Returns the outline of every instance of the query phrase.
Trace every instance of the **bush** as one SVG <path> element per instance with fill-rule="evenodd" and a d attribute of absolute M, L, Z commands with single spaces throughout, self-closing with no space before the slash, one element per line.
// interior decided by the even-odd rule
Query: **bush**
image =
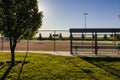
<path fill-rule="evenodd" d="M 62 38 L 62 33 L 60 33 L 59 38 L 62 39 L 63 37 Z"/>
<path fill-rule="evenodd" d="M 118 47 L 120 50 L 120 44 L 119 42 Z"/>
<path fill-rule="evenodd" d="M 52 33 L 50 33 L 49 38 L 49 39 L 53 39 Z"/>
<path fill-rule="evenodd" d="M 81 36 L 82 41 L 85 37 L 85 35 L 83 33 Z"/>
<path fill-rule="evenodd" d="M 107 40 L 107 35 L 105 34 L 103 38 L 105 40 Z"/>
<path fill-rule="evenodd" d="M 42 40 L 42 36 L 40 32 L 38 39 L 38 40 Z"/>

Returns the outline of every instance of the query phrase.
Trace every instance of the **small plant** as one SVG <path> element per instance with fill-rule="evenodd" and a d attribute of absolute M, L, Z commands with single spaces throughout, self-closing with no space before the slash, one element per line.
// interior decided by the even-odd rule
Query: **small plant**
<path fill-rule="evenodd" d="M 107 40 L 107 35 L 105 34 L 103 38 L 105 40 Z"/>
<path fill-rule="evenodd" d="M 49 38 L 50 39 L 54 38 L 52 37 L 52 33 L 50 33 Z"/>
<path fill-rule="evenodd" d="M 113 34 L 110 34 L 110 37 L 113 37 Z"/>
<path fill-rule="evenodd" d="M 116 36 L 117 40 L 120 40 L 120 34 L 117 34 Z"/>
<path fill-rule="evenodd" d="M 39 37 L 39 38 L 37 39 L 42 40 L 42 34 L 40 32 Z"/>
<path fill-rule="evenodd" d="M 82 41 L 85 37 L 85 35 L 83 33 L 81 36 Z"/>
<path fill-rule="evenodd" d="M 60 33 L 59 36 L 60 39 L 64 38 L 62 37 L 62 33 Z"/>
<path fill-rule="evenodd" d="M 120 50 L 120 43 L 118 43 L 118 47 Z"/>

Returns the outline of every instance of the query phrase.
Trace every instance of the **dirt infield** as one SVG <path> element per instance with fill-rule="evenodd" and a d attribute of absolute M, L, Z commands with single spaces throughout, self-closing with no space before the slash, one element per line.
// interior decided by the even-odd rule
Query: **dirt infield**
<path fill-rule="evenodd" d="M 54 41 L 29 41 L 28 48 L 30 51 L 54 51 Z M 69 41 L 56 41 L 56 45 L 55 50 L 58 51 L 69 51 L 70 49 L 70 45 Z M 20 50 L 25 51 L 27 50 L 27 41 L 22 41 L 18 43 L 16 49 L 17 50 L 19 50 L 22 51 Z M 3 47 L 2 48 L 2 44 L 0 41 L 0 51 L 5 50 L 9 50 L 9 42 L 8 41 L 4 41 L 3 43 Z"/>
<path fill-rule="evenodd" d="M 29 44 L 26 43 L 28 42 L 24 40 L 24 41 L 19 42 L 17 45 L 16 50 L 19 51 L 26 51 L 28 47 L 29 52 L 30 51 L 54 51 L 54 41 L 45 41 L 33 40 L 29 41 Z M 55 50 L 58 51 L 70 51 L 70 41 L 56 41 L 56 43 Z M 1 40 L 0 42 L 0 51 L 9 51 L 10 50 L 9 47 L 9 42 L 8 41 L 4 41 L 3 44 Z M 113 45 L 115 44 L 111 41 L 105 41 L 107 42 L 103 41 L 102 42 L 98 42 L 98 45 L 102 45 L 102 46 L 106 45 L 111 46 L 116 46 L 118 45 Z M 83 43 L 81 42 L 76 41 L 74 44 L 75 45 L 83 45 L 83 46 L 87 45 L 91 45 L 92 47 L 92 41 L 84 41 Z M 98 51 L 111 52 L 117 52 L 117 50 L 113 49 L 103 49 L 105 50 L 100 50 Z M 85 51 L 90 52 L 91 52 L 91 53 L 95 51 L 92 49 L 82 49 L 78 51 L 83 52 L 87 52 Z"/>

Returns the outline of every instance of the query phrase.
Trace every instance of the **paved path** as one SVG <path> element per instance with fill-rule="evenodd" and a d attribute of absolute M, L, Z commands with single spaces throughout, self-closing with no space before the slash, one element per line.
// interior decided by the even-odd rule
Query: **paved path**
<path fill-rule="evenodd" d="M 43 54 L 41 53 L 46 54 L 50 54 L 62 56 L 80 56 L 93 57 L 100 57 L 98 56 L 107 57 L 105 56 L 110 57 L 120 57 L 120 53 L 118 56 L 118 54 L 108 53 L 101 53 L 97 55 L 90 53 L 82 53 L 71 55 L 70 52 L 60 52 L 56 51 L 58 52 L 50 51 L 28 51 L 28 52 L 35 53 L 39 53 Z M 27 51 L 15 51 L 18 52 L 25 52 Z M 1 51 L 4 52 L 11 52 L 9 51 Z"/>
<path fill-rule="evenodd" d="M 120 53 L 118 56 L 118 54 L 108 53 L 101 53 L 97 55 L 90 53 L 82 53 L 71 55 L 70 52 L 61 52 L 47 51 L 42 51 L 37 53 L 43 53 L 56 55 L 65 56 L 80 56 L 93 57 L 101 57 L 99 56 L 106 57 L 106 56 L 109 57 L 120 57 Z"/>

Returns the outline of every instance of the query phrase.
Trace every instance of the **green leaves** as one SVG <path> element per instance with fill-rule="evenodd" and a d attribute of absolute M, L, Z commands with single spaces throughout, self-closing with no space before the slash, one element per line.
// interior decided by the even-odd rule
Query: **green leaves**
<path fill-rule="evenodd" d="M 16 47 L 17 41 L 18 43 L 21 39 L 25 38 L 24 39 L 32 38 L 35 34 L 38 29 L 39 29 L 42 24 L 42 13 L 39 13 L 38 10 L 37 0 L 0 0 L 0 34 L 4 35 L 4 36 L 9 38 L 10 42 L 11 57 L 12 67 L 14 64 L 15 60 L 14 56 L 15 58 L 14 52 Z"/>
<path fill-rule="evenodd" d="M 38 9 L 37 0 L 0 0 L 0 8 L 1 6 L 0 11 L 0 32 L 5 36 L 9 38 L 12 37 L 16 38 L 20 40 L 23 38 L 29 38 L 34 36 L 36 32 L 40 27 L 42 24 L 42 18 L 43 16 L 41 12 L 38 12 Z"/>

